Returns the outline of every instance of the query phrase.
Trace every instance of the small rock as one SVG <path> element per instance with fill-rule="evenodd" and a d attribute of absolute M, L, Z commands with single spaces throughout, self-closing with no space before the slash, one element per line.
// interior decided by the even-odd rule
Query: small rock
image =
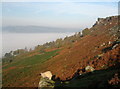
<path fill-rule="evenodd" d="M 105 46 L 107 44 L 104 43 L 100 46 Z"/>
<path fill-rule="evenodd" d="M 109 41 L 108 44 L 111 44 L 113 42 Z"/>
<path fill-rule="evenodd" d="M 115 44 L 112 48 L 113 49 L 115 49 L 118 45 L 119 44 Z"/>
<path fill-rule="evenodd" d="M 86 66 L 85 70 L 88 71 L 92 72 L 92 71 L 96 70 L 91 66 Z"/>

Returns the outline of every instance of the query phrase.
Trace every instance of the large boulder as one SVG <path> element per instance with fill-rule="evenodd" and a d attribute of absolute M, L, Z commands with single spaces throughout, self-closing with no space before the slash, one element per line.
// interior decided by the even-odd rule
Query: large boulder
<path fill-rule="evenodd" d="M 49 71 L 42 73 L 41 74 L 40 83 L 39 81 L 38 89 L 53 89 L 54 87 L 55 82 L 52 80 L 51 81 L 52 77 L 52 73 Z"/>
<path fill-rule="evenodd" d="M 41 73 L 41 75 L 44 79 L 45 78 L 47 77 L 50 81 L 52 77 L 52 75 L 51 71 L 47 71 L 43 73 Z"/>

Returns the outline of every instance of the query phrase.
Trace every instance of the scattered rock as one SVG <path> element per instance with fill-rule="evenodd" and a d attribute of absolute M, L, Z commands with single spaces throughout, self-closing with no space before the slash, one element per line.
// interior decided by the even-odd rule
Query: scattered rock
<path fill-rule="evenodd" d="M 115 85 L 120 84 L 120 79 L 118 77 L 118 73 L 116 73 L 113 78 L 109 81 L 107 82 L 111 85 Z"/>

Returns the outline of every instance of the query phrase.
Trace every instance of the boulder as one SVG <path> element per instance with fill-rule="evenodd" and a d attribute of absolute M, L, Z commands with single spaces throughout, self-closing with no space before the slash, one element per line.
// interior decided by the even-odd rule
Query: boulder
<path fill-rule="evenodd" d="M 91 72 L 95 70 L 92 66 L 86 66 L 85 69 L 85 71 Z"/>
<path fill-rule="evenodd" d="M 41 77 L 40 80 L 38 87 L 38 89 L 53 89 L 54 87 L 55 82 L 53 80 L 49 80 L 49 78 L 45 77 L 46 78 Z"/>
<path fill-rule="evenodd" d="M 43 73 L 41 73 L 41 77 L 46 78 L 47 77 L 50 81 L 52 77 L 52 75 L 51 71 L 47 71 Z"/>
<path fill-rule="evenodd" d="M 52 80 L 50 79 L 52 79 L 52 75 L 51 71 L 47 71 L 43 73 L 41 73 L 40 83 L 39 81 L 38 89 L 50 89 L 48 88 L 53 89 L 54 87 L 55 82 Z"/>

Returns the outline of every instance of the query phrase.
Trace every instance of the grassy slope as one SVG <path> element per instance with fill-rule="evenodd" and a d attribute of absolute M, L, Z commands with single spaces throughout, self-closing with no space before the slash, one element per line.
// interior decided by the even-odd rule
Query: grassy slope
<path fill-rule="evenodd" d="M 26 82 L 28 78 L 30 79 L 32 77 L 37 75 L 32 73 L 36 72 L 36 74 L 38 69 L 38 72 L 41 68 L 41 64 L 42 64 L 49 59 L 57 55 L 59 50 L 55 50 L 50 52 L 46 52 L 43 54 L 35 55 L 30 57 L 18 60 L 15 61 L 3 67 L 3 86 L 13 86 L 11 87 L 18 86 L 23 86 L 25 82 Z"/>

